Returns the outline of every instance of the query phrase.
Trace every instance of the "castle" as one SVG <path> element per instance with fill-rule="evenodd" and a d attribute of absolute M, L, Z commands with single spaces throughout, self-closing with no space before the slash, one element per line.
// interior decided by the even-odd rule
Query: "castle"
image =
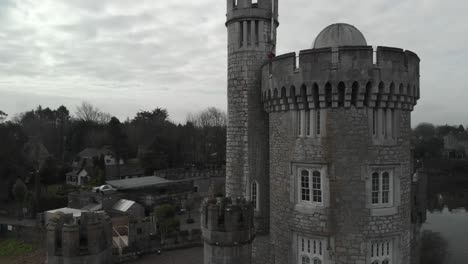
<path fill-rule="evenodd" d="M 207 201 L 202 207 L 202 226 L 205 245 L 205 264 L 235 263 L 314 264 L 338 263 L 343 264 L 408 264 L 417 262 L 413 243 L 416 239 L 415 225 L 423 219 L 423 213 L 413 214 L 414 186 L 419 177 L 414 177 L 410 146 L 411 113 L 420 95 L 419 78 L 419 58 L 415 53 L 397 48 L 368 46 L 365 37 L 356 27 L 346 24 L 334 24 L 324 29 L 316 38 L 311 49 L 301 51 L 298 56 L 294 52 L 275 57 L 276 31 L 278 25 L 278 0 L 227 0 L 228 62 L 228 114 L 226 182 L 226 194 L 229 198 Z M 253 206 L 249 209 L 239 197 L 250 201 Z"/>
<path fill-rule="evenodd" d="M 83 212 L 81 215 L 76 217 L 72 214 L 66 214 L 58 215 L 49 221 L 47 228 L 47 264 L 60 264 L 64 263 L 77 264 L 83 263 L 92 264 L 108 264 L 113 263 L 112 252 L 112 225 L 110 217 L 105 212 Z"/>

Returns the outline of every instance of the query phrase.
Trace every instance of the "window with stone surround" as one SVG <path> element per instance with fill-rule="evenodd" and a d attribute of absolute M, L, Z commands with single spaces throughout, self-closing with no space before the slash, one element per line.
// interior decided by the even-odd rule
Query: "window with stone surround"
<path fill-rule="evenodd" d="M 258 190 L 259 192 L 258 188 L 259 188 L 257 181 L 253 181 L 251 184 L 251 200 L 255 210 L 259 211 L 259 207 Z"/>
<path fill-rule="evenodd" d="M 298 236 L 297 246 L 298 250 L 298 264 L 323 264 L 325 259 L 326 243 L 325 239 L 314 239 Z"/>
<path fill-rule="evenodd" d="M 297 136 L 299 137 L 316 138 L 320 137 L 324 135 L 324 111 L 319 109 L 312 109 L 310 110 L 300 110 L 296 112 L 296 126 Z"/>
<path fill-rule="evenodd" d="M 299 203 L 306 203 L 316 205 L 323 205 L 323 186 L 322 173 L 319 168 L 313 169 L 301 168 L 299 173 L 300 175 L 300 192 Z"/>
<path fill-rule="evenodd" d="M 401 166 L 397 164 L 393 165 L 372 165 L 367 169 L 366 184 L 366 190 L 368 198 L 367 201 L 368 206 L 371 210 L 371 214 L 375 216 L 384 215 L 390 215 L 395 214 L 400 203 L 400 188 Z"/>
<path fill-rule="evenodd" d="M 393 239 L 384 239 L 382 240 L 374 240 L 370 242 L 370 263 L 373 264 L 393 264 L 394 255 L 393 244 Z"/>
<path fill-rule="evenodd" d="M 390 170 L 385 170 L 383 171 L 375 171 L 372 173 L 371 180 L 372 187 L 371 198 L 371 204 L 376 207 L 389 207 L 393 205 L 393 187 L 392 174 Z"/>
<path fill-rule="evenodd" d="M 295 197 L 294 201 L 296 204 L 296 210 L 306 213 L 312 213 L 311 210 L 318 209 L 322 209 L 329 206 L 329 180 L 327 176 L 327 166 L 324 164 L 293 164 L 294 174 L 292 179 L 292 183 L 295 187 Z"/>

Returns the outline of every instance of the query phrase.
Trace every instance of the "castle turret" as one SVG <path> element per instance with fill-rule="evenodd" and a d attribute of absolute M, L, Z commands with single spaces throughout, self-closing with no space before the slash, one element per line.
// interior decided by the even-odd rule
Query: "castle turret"
<path fill-rule="evenodd" d="M 419 58 L 415 53 L 396 48 L 378 47 L 375 51 L 355 27 L 345 24 L 335 24 L 327 28 L 319 34 L 312 49 L 301 51 L 298 58 L 294 52 L 275 57 L 271 64 L 263 66 L 262 90 L 265 109 L 269 114 L 270 134 L 270 181 L 271 203 L 270 234 L 275 263 L 312 263 L 315 259 L 322 263 L 410 263 L 411 203 L 411 175 L 410 156 L 411 112 L 419 97 Z"/>
<path fill-rule="evenodd" d="M 254 217 L 254 213 L 252 204 L 244 199 L 239 198 L 234 201 L 228 198 L 216 198 L 218 199 L 205 200 L 201 208 L 201 220 L 202 234 L 204 242 L 204 264 L 238 264 L 240 263 L 247 264 L 251 263 L 252 247 L 252 242 L 255 238 L 255 234 L 253 221 Z"/>
<path fill-rule="evenodd" d="M 112 224 L 110 219 L 104 212 L 94 213 L 86 213 L 84 211 L 80 217 L 75 217 L 71 214 L 58 215 L 49 221 L 47 228 L 47 264 L 72 263 L 107 264 L 112 263 Z"/>
<path fill-rule="evenodd" d="M 244 197 L 249 200 L 253 201 L 256 217 L 257 233 L 266 234 L 269 228 L 268 220 L 269 212 L 268 134 L 268 117 L 263 109 L 261 99 L 261 67 L 275 52 L 276 29 L 278 25 L 278 0 L 259 0 L 254 3 L 250 0 L 227 0 L 227 20 L 226 24 L 228 32 L 228 113 L 227 142 L 226 191 L 227 197 Z"/>

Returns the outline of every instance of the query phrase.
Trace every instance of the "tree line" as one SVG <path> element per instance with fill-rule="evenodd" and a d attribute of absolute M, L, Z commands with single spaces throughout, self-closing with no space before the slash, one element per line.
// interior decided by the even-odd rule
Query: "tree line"
<path fill-rule="evenodd" d="M 19 114 L 6 122 L 8 115 L 0 110 L 0 178 L 11 188 L 18 178 L 25 179 L 30 177 L 32 172 L 38 172 L 40 180 L 44 185 L 64 182 L 64 174 L 77 154 L 86 148 L 110 148 L 117 157 L 117 160 L 138 159 L 146 175 L 152 175 L 155 170 L 170 168 L 216 166 L 221 166 L 225 163 L 226 131 L 227 116 L 224 111 L 211 107 L 198 113 L 188 114 L 185 124 L 178 124 L 170 120 L 168 110 L 161 108 L 140 111 L 132 118 L 122 121 L 108 113 L 89 103 L 84 102 L 76 108 L 73 116 L 65 106 L 61 106 L 56 109 L 39 106 L 35 109 Z M 0 200 L 4 200 L 13 196 L 11 191 L 0 194 Z"/>
<path fill-rule="evenodd" d="M 412 130 L 411 142 L 414 149 L 414 154 L 415 158 L 441 158 L 443 153 L 444 145 L 444 137 L 451 133 L 458 138 L 464 138 L 468 139 L 468 132 L 463 125 L 436 125 L 429 123 L 421 123 Z"/>

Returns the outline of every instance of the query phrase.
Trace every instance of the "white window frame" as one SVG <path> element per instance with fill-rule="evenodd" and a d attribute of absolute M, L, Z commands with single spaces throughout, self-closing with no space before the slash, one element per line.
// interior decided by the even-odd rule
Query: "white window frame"
<path fill-rule="evenodd" d="M 401 164 L 383 164 L 377 165 L 367 165 L 365 170 L 363 170 L 363 179 L 365 179 L 366 185 L 366 194 L 367 198 L 366 200 L 367 208 L 369 208 L 372 216 L 384 216 L 393 215 L 397 213 L 401 202 L 401 185 L 402 169 Z M 389 203 L 382 203 L 382 189 L 381 185 L 382 181 L 382 176 L 385 171 L 389 173 L 390 186 L 389 187 Z M 379 194 L 377 203 L 373 202 L 372 196 L 373 190 L 372 182 L 374 173 L 378 173 L 379 177 L 379 186 L 378 190 Z"/>
<path fill-rule="evenodd" d="M 308 238 L 301 236 L 297 236 L 297 264 L 322 264 L 326 263 L 326 254 L 327 248 L 326 239 L 320 238 Z M 303 262 L 303 258 L 307 258 L 310 262 Z"/>
<path fill-rule="evenodd" d="M 371 195 L 370 193 L 371 203 L 372 207 L 376 208 L 387 207 L 392 207 L 394 203 L 393 201 L 394 191 L 394 183 L 393 174 L 394 174 L 392 169 L 382 169 L 378 170 L 372 170 L 370 175 L 371 181 Z M 384 178 L 385 174 L 388 174 L 388 188 L 384 188 Z M 375 176 L 376 174 L 378 179 L 377 186 L 377 190 L 374 189 L 375 185 L 374 186 L 375 180 Z M 384 192 L 388 192 L 387 202 L 384 201 Z M 374 201 L 374 194 L 377 194 L 377 202 Z"/>
<path fill-rule="evenodd" d="M 254 205 L 254 207 L 255 211 L 259 211 L 259 185 L 257 181 L 255 180 L 251 182 L 250 191 L 250 196 L 251 200 Z"/>
<path fill-rule="evenodd" d="M 323 206 L 324 202 L 324 181 L 325 176 L 322 168 L 309 168 L 299 167 L 297 173 L 299 187 L 298 185 L 298 199 L 299 203 L 306 204 L 310 204 L 316 206 Z M 314 182 L 314 178 L 316 178 L 316 173 L 320 173 L 319 189 L 314 185 L 318 182 Z M 307 182 L 308 186 L 303 186 L 303 172 L 307 172 Z M 308 190 L 308 194 L 309 198 L 308 200 L 303 200 L 303 190 Z M 319 201 L 315 201 L 315 197 L 320 197 Z M 320 196 L 316 196 L 316 192 L 320 192 Z"/>
<path fill-rule="evenodd" d="M 291 180 L 291 188 L 295 192 L 291 192 L 290 201 L 295 203 L 295 210 L 300 213 L 311 214 L 322 210 L 328 207 L 330 202 L 329 191 L 329 186 L 328 165 L 325 163 L 317 162 L 316 164 L 296 163 L 292 163 Z M 314 170 L 320 172 L 320 189 L 316 189 L 321 191 L 321 201 L 314 201 L 313 182 L 313 174 Z M 302 177 L 301 172 L 305 169 L 308 173 L 308 189 L 310 190 L 309 195 L 310 200 L 302 200 Z"/>

